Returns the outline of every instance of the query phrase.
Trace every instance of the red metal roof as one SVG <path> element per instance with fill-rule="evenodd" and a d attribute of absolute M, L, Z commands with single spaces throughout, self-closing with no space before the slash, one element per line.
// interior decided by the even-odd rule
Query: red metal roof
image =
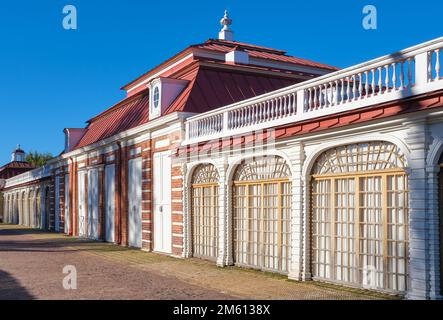
<path fill-rule="evenodd" d="M 12 169 L 19 168 L 34 168 L 34 167 L 31 163 L 19 161 L 13 161 L 9 163 L 1 167 L 0 166 L 0 171 L 1 171 L 5 169 L 9 169 L 14 168 Z"/>
<path fill-rule="evenodd" d="M 193 112 L 197 113 L 207 111 L 285 87 L 301 81 L 292 77 L 276 74 L 263 74 L 256 72 L 245 72 L 239 71 L 234 68 L 229 69 L 216 67 L 202 66 L 198 62 L 188 66 L 186 70 L 180 70 L 180 75 L 176 75 L 175 78 L 189 81 L 188 85 L 163 114 L 169 114 L 175 112 Z M 145 123 L 149 121 L 149 99 L 148 88 L 143 91 L 122 101 L 90 120 L 84 135 L 77 145 L 75 149 L 89 145 Z"/>
<path fill-rule="evenodd" d="M 326 70 L 335 71 L 339 68 L 309 60 L 286 55 L 285 51 L 241 42 L 222 40 L 210 39 L 203 43 L 192 45 L 188 47 L 174 56 L 127 84 L 121 88 L 125 90 L 138 83 L 171 64 L 176 62 L 188 54 L 193 52 L 193 49 L 198 49 L 203 50 L 214 51 L 222 53 L 227 53 L 231 51 L 235 48 L 248 52 L 251 57 L 294 64 L 298 65 L 324 69 Z M 193 59 L 202 59 L 197 56 Z"/>
<path fill-rule="evenodd" d="M 193 112 L 197 113 L 204 112 L 211 110 L 272 91 L 288 86 L 300 81 L 300 80 L 267 74 L 249 73 L 233 70 L 221 69 L 205 67 L 202 66 L 189 75 L 194 77 L 189 85 L 187 89 L 180 98 L 175 101 L 165 113 L 171 113 L 177 111 Z"/>
<path fill-rule="evenodd" d="M 34 169 L 34 167 L 31 163 L 18 161 L 13 161 L 1 167 L 0 168 L 0 179 L 8 179 L 12 177 L 30 170 Z"/>
<path fill-rule="evenodd" d="M 96 117 L 90 120 L 85 133 L 75 148 L 80 148 L 110 137 L 124 131 L 135 127 L 147 122 L 149 115 L 149 98 L 148 91 L 146 90 L 136 95 L 127 99 L 107 110 Z"/>
<path fill-rule="evenodd" d="M 304 59 L 287 56 L 284 51 L 238 42 L 219 40 L 209 40 L 202 44 L 191 46 L 154 69 L 128 84 L 123 89 L 136 84 L 155 72 L 160 72 L 158 76 L 190 81 L 183 91 L 163 114 L 168 114 L 174 112 L 204 112 L 285 87 L 301 81 L 303 77 L 295 78 L 295 74 L 287 70 L 278 70 L 250 65 L 229 65 L 222 61 L 196 57 L 185 60 L 165 72 L 161 72 L 162 68 L 166 68 L 170 63 L 175 62 L 185 54 L 197 49 L 226 53 L 235 49 L 247 51 L 249 55 L 253 57 L 331 70 L 337 70 L 333 67 Z M 140 85 L 138 89 L 133 90 L 130 96 L 88 121 L 88 125 L 83 136 L 75 148 L 79 148 L 89 145 L 145 123 L 149 121 L 149 99 L 148 90 L 145 85 Z M 315 76 L 310 74 L 304 74 L 305 78 Z"/>

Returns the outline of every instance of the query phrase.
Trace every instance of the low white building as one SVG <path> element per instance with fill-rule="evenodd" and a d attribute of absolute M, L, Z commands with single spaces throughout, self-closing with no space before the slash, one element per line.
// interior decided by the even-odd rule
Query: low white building
<path fill-rule="evenodd" d="M 8 222 L 23 223 L 15 217 L 36 217 L 25 221 L 70 235 L 102 240 L 186 258 L 192 256 L 212 260 L 220 266 L 236 265 L 286 274 L 290 279 L 303 281 L 316 280 L 404 295 L 410 299 L 441 299 L 441 235 L 443 140 L 443 73 L 440 68 L 443 38 L 438 39 L 342 70 L 318 63 L 289 56 L 283 51 L 232 41 L 231 20 L 225 16 L 219 39 L 192 46 L 125 86 L 129 97 L 91 120 L 86 128 L 66 129 L 66 151 L 44 167 L 6 180 L 4 188 L 4 208 Z M 40 199 L 28 204 L 22 199 L 36 198 Z"/>

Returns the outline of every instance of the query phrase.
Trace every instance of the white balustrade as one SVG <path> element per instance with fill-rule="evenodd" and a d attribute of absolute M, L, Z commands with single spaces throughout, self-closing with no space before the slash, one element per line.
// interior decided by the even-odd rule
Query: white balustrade
<path fill-rule="evenodd" d="M 49 177 L 51 174 L 51 167 L 47 165 L 46 166 L 40 167 L 13 177 L 5 181 L 5 186 L 3 187 L 7 188 L 27 183 L 44 178 Z"/>
<path fill-rule="evenodd" d="M 443 47 L 443 37 L 404 50 L 317 78 L 240 102 L 188 118 L 186 122 L 186 144 L 241 134 L 253 131 L 342 112 L 400 99 L 429 92 L 443 88 L 443 72 L 441 68 L 440 54 Z"/>

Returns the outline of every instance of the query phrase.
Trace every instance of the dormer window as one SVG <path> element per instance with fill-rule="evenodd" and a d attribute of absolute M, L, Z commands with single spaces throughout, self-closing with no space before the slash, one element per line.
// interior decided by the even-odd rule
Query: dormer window
<path fill-rule="evenodd" d="M 154 119 L 162 115 L 165 111 L 177 97 L 181 93 L 188 83 L 187 80 L 174 79 L 161 77 L 154 80 L 150 83 L 150 120 Z"/>
<path fill-rule="evenodd" d="M 153 99 L 154 109 L 157 109 L 159 107 L 160 101 L 160 91 L 159 86 L 155 86 L 153 94 Z"/>

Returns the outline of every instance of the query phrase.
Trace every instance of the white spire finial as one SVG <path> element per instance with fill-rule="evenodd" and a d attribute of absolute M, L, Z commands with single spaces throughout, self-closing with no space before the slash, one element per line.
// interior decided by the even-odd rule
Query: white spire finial
<path fill-rule="evenodd" d="M 229 15 L 228 10 L 225 10 L 224 16 L 220 21 L 220 23 L 223 27 L 221 31 L 219 33 L 219 39 L 233 41 L 234 39 L 233 31 L 232 30 L 231 31 L 229 27 L 232 23 L 232 19 L 229 18 Z"/>

